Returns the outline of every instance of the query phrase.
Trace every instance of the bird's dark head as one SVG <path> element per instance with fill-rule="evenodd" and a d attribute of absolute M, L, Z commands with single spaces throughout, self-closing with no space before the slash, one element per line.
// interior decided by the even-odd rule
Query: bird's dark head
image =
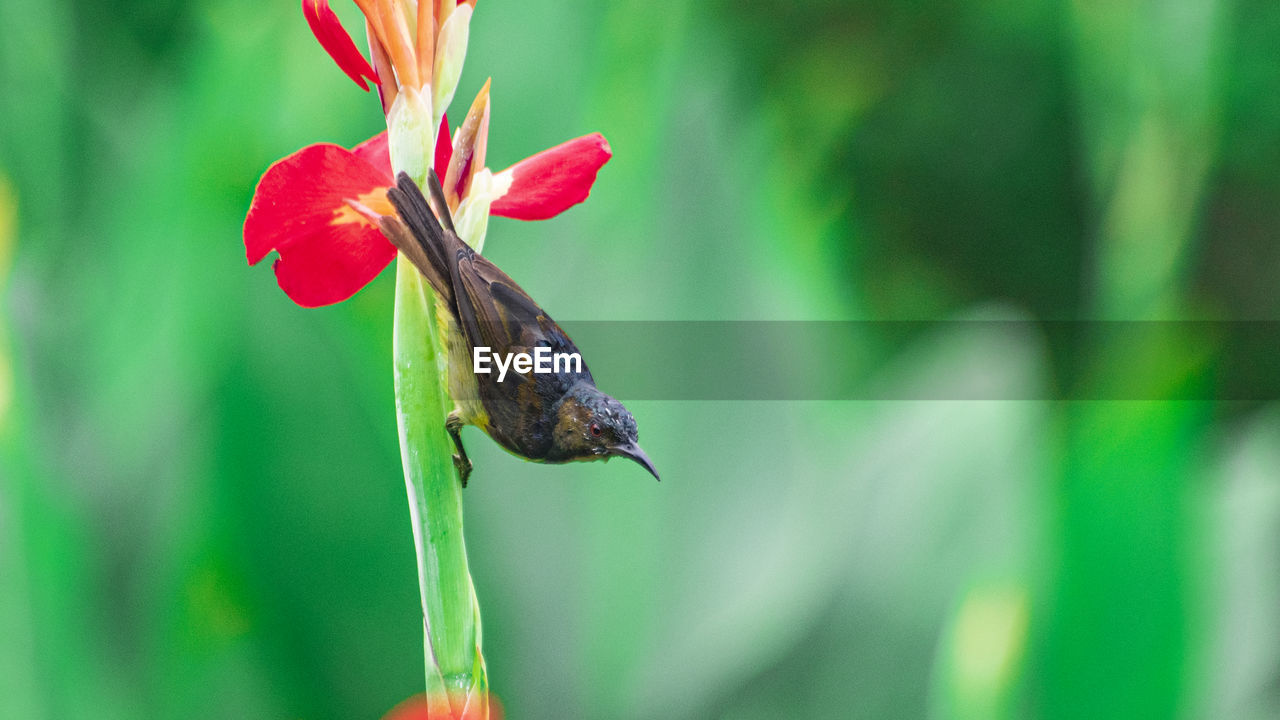
<path fill-rule="evenodd" d="M 637 442 L 637 425 L 631 413 L 618 401 L 586 382 L 580 382 L 568 391 L 556 408 L 556 419 L 553 434 L 553 447 L 547 458 L 556 462 L 602 460 L 616 456 L 629 458 L 639 464 L 660 480 L 657 471 Z"/>

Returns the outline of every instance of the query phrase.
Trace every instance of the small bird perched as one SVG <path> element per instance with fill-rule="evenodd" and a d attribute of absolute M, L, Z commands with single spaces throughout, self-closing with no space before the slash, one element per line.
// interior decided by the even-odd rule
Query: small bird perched
<path fill-rule="evenodd" d="M 399 216 L 377 216 L 382 233 L 415 265 L 448 308 L 449 389 L 455 405 L 445 424 L 458 452 L 453 456 L 464 488 L 472 467 L 461 441 L 460 429 L 469 423 L 480 428 L 506 450 L 530 461 L 552 463 L 609 459 L 615 456 L 630 458 L 660 479 L 651 461 L 637 443 L 637 426 L 633 417 L 620 402 L 599 390 L 584 362 L 550 372 L 507 373 L 502 381 L 493 374 L 475 374 L 472 363 L 476 347 L 485 348 L 495 356 L 533 355 L 538 347 L 547 348 L 550 353 L 580 353 L 574 343 L 538 304 L 508 276 L 457 236 L 438 178 L 432 170 L 428 185 L 438 213 L 434 213 L 420 189 L 405 172 L 398 173 L 396 186 L 387 193 Z"/>

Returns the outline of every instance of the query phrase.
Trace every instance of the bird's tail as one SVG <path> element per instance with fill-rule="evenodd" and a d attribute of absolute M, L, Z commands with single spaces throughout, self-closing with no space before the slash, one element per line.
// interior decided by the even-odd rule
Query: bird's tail
<path fill-rule="evenodd" d="M 438 219 L 422 192 L 413 180 L 404 172 L 398 173 L 396 186 L 388 189 L 388 197 L 400 217 L 383 216 L 379 223 L 385 236 L 417 267 L 435 291 L 452 306 L 453 290 L 447 258 L 452 239 L 456 237 L 451 218 L 437 175 L 431 170 L 429 180 L 429 190 L 440 214 Z"/>

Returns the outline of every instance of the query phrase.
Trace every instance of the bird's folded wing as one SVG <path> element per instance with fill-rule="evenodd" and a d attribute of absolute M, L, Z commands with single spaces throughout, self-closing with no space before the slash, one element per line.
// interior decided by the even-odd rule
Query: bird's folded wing
<path fill-rule="evenodd" d="M 555 321 L 507 275 L 481 255 L 473 253 L 460 253 L 452 271 L 460 321 L 471 345 L 489 347 L 493 353 L 533 352 L 534 348 L 547 347 L 554 353 L 579 353 L 577 347 Z M 564 384 L 571 384 L 579 377 L 591 378 L 583 363 L 581 373 L 565 374 L 561 379 Z"/>

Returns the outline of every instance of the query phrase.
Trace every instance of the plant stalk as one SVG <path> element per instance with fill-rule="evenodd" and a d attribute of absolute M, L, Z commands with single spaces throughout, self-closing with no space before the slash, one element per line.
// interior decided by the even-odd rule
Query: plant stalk
<path fill-rule="evenodd" d="M 462 490 L 452 461 L 453 447 L 444 424 L 451 405 L 447 391 L 447 358 L 442 349 L 436 321 L 436 298 L 417 270 L 403 257 L 397 263 L 393 347 L 395 391 L 401 454 L 413 528 L 424 619 L 427 695 L 433 703 L 447 700 L 453 716 L 487 717 L 487 682 L 480 644 L 480 616 L 468 563 L 463 532 Z"/>

